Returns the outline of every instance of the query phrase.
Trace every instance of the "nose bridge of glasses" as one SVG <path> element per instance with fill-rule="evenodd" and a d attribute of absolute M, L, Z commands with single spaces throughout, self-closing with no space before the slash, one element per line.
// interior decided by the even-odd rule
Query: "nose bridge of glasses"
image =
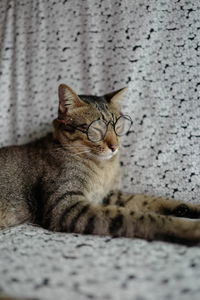
<path fill-rule="evenodd" d="M 112 131 L 113 130 L 115 125 L 113 121 L 111 120 L 109 121 L 108 121 L 106 125 L 107 127 L 107 131 Z"/>

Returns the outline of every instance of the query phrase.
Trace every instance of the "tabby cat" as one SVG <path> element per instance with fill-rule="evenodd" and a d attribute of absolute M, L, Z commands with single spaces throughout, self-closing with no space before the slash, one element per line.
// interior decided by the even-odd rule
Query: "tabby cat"
<path fill-rule="evenodd" d="M 100 97 L 95 96 L 77 95 L 68 85 L 60 84 L 59 89 L 59 104 L 58 117 L 53 121 L 54 131 L 45 137 L 22 146 L 7 147 L 0 149 L 0 228 L 13 226 L 27 222 L 37 224 L 52 231 L 73 232 L 85 234 L 106 235 L 143 238 L 150 240 L 158 239 L 189 243 L 197 243 L 200 239 L 200 221 L 191 219 L 200 219 L 200 205 L 193 205 L 173 200 L 156 197 L 123 193 L 118 189 L 120 184 L 119 150 L 120 146 L 120 136 L 126 134 L 132 124 L 131 118 L 127 115 L 123 115 L 120 111 L 120 101 L 125 89 Z"/>

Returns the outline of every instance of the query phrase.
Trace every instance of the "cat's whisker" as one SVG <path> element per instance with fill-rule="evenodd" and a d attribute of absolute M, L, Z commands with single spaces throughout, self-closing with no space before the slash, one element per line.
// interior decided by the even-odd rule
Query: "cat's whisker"
<path fill-rule="evenodd" d="M 74 146 L 73 144 L 73 146 L 66 144 L 63 143 L 62 145 L 55 147 L 54 148 L 54 149 L 58 148 L 62 148 L 63 150 L 64 147 L 69 148 L 85 148 L 85 146 L 80 146 L 82 145 Z"/>
<path fill-rule="evenodd" d="M 82 151 L 74 153 L 74 154 L 78 154 L 92 152 L 89 150 L 84 150 L 86 151 Z"/>
<path fill-rule="evenodd" d="M 72 154 L 72 156 L 78 156 L 80 154 L 92 152 L 90 150 L 86 150 L 84 151 L 83 151 Z"/>
<path fill-rule="evenodd" d="M 71 154 L 71 151 L 72 153 L 74 149 L 74 152 L 78 150 L 80 151 L 85 150 L 85 147 L 81 148 L 77 147 L 78 148 L 71 147 L 73 148 L 61 148 L 63 147 L 54 149 L 53 150 L 52 152 L 57 152 L 65 150 L 69 150 Z"/>
<path fill-rule="evenodd" d="M 63 145 L 63 146 L 57 148 L 64 149 L 62 148 L 66 149 L 64 148 L 71 149 L 81 149 L 79 150 L 84 149 L 85 149 L 85 146 L 71 146 L 64 144 Z"/>
<path fill-rule="evenodd" d="M 62 149 L 66 147 L 67 148 L 81 148 L 79 149 L 83 148 L 84 150 L 85 146 L 83 145 L 84 146 L 78 145 L 76 146 L 63 143 L 64 144 L 61 144 L 56 146 L 55 145 L 53 149 L 60 149 L 61 148 Z"/>

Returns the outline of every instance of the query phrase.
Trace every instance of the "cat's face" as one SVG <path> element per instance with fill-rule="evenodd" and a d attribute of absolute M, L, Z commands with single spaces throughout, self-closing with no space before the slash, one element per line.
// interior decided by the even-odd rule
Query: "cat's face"
<path fill-rule="evenodd" d="M 125 89 L 119 91 L 102 97 L 93 96 L 77 95 L 72 89 L 63 84 L 59 86 L 59 106 L 58 119 L 54 120 L 55 130 L 55 135 L 64 148 L 68 149 L 76 155 L 86 156 L 98 160 L 106 160 L 110 159 L 116 155 L 119 149 L 120 145 L 119 137 L 124 129 L 123 118 L 120 113 L 119 105 L 118 101 Z"/>

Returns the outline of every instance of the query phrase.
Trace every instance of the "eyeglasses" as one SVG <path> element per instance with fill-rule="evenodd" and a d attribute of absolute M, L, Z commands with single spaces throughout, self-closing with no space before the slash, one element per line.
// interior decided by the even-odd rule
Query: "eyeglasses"
<path fill-rule="evenodd" d="M 115 122 L 114 121 L 110 121 L 106 122 L 105 120 L 99 119 L 96 120 L 90 123 L 90 124 L 85 130 L 80 128 L 85 126 L 85 124 L 81 125 L 73 126 L 75 125 L 67 124 L 66 127 L 72 128 L 72 129 L 80 131 L 86 134 L 88 139 L 92 142 L 98 142 L 104 139 L 108 129 L 108 125 L 111 124 L 113 127 L 114 131 L 117 136 L 122 136 L 128 133 L 133 123 L 133 122 L 130 116 L 126 115 L 122 115 L 118 118 L 117 118 Z"/>

